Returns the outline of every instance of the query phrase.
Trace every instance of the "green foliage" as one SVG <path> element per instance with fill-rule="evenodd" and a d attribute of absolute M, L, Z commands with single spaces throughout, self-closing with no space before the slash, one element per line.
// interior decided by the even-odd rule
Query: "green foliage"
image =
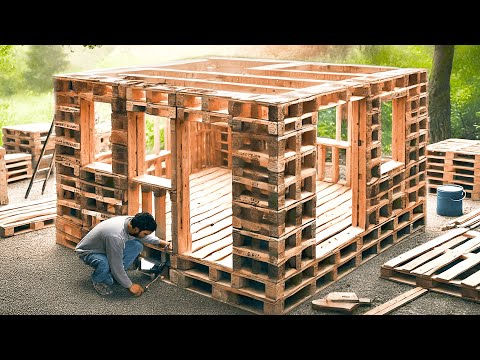
<path fill-rule="evenodd" d="M 10 102 L 0 99 L 0 128 L 2 128 L 10 123 L 11 115 L 12 115 L 11 106 Z M 3 140 L 1 136 L 0 139 L 0 146 L 3 145 Z"/>
<path fill-rule="evenodd" d="M 381 136 L 382 156 L 391 156 L 392 152 L 392 101 L 386 102 L 381 102 L 381 130 L 382 128 Z"/>
<path fill-rule="evenodd" d="M 471 139 L 480 139 L 480 46 L 456 45 L 451 80 L 451 107 L 452 137 Z"/>
<path fill-rule="evenodd" d="M 318 113 L 317 132 L 317 136 L 322 137 L 328 138 L 335 139 L 336 135 L 336 108 L 327 108 L 329 109 L 320 110 Z"/>
<path fill-rule="evenodd" d="M 153 153 L 154 145 L 154 118 L 150 116 L 147 115 L 145 119 L 146 121 L 146 126 L 145 130 L 146 134 L 146 150 L 147 154 L 149 154 Z M 159 131 L 160 141 L 160 149 L 164 149 L 165 145 L 164 144 L 164 129 L 162 126 Z"/>
<path fill-rule="evenodd" d="M 69 63 L 67 60 L 67 56 L 62 46 L 54 45 L 32 45 L 27 52 L 27 69 L 24 74 L 25 79 L 30 90 L 38 92 L 44 92 L 53 88 L 53 75 L 66 69 Z"/>

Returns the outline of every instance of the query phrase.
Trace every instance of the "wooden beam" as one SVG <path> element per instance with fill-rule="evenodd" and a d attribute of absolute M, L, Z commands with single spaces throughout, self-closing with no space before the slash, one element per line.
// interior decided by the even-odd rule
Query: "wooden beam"
<path fill-rule="evenodd" d="M 155 116 L 154 119 L 154 153 L 158 155 L 160 151 L 160 136 L 159 121 L 159 117 Z"/>
<path fill-rule="evenodd" d="M 128 178 L 131 179 L 138 175 L 137 170 L 137 122 L 136 113 L 128 111 L 127 114 L 127 155 L 128 163 L 127 167 L 128 171 Z M 128 188 L 128 215 L 134 215 L 138 212 L 140 207 L 139 195 L 139 185 L 135 183 L 129 181 Z"/>
<path fill-rule="evenodd" d="M 366 144 L 367 140 L 366 133 L 366 100 L 359 100 L 359 120 L 358 137 L 359 135 L 357 150 L 358 148 L 358 167 L 358 219 L 357 217 L 358 222 L 357 226 L 365 229 L 366 223 L 366 187 L 367 177 L 366 170 L 367 172 L 366 155 Z"/>
<path fill-rule="evenodd" d="M 406 122 L 406 97 L 400 97 L 392 100 L 392 154 L 393 160 L 404 163 L 406 162 L 405 156 L 406 134 L 406 128 L 405 130 Z"/>
<path fill-rule="evenodd" d="M 157 224 L 156 236 L 161 239 L 166 240 L 166 190 L 160 189 L 154 190 L 154 197 L 155 217 Z"/>
<path fill-rule="evenodd" d="M 385 303 L 378 306 L 364 313 L 363 315 L 385 315 L 390 313 L 394 311 L 400 307 L 412 301 L 428 292 L 429 290 L 421 287 L 417 287 L 410 290 L 390 300 Z"/>
<path fill-rule="evenodd" d="M 191 157 L 190 144 L 190 126 L 189 122 L 185 120 L 183 111 L 177 111 L 177 118 L 175 122 L 175 127 L 174 131 L 175 139 L 175 154 L 171 154 L 175 157 L 174 166 L 174 175 L 175 179 L 174 186 L 176 190 L 176 196 L 174 210 L 175 222 L 173 225 L 175 228 L 173 240 L 173 252 L 177 254 L 182 254 L 191 251 L 192 244 L 190 230 L 190 182 L 189 178 L 190 172 L 190 161 Z"/>
<path fill-rule="evenodd" d="M 359 134 L 359 101 L 349 101 L 349 109 L 348 120 L 350 129 L 348 133 L 351 133 L 351 150 L 352 148 L 350 163 L 350 175 L 351 181 L 350 185 L 352 190 L 352 226 L 359 226 L 358 222 L 359 208 L 359 180 L 358 182 L 359 164 L 358 142 Z"/>
<path fill-rule="evenodd" d="M 152 208 L 153 210 L 152 203 L 152 193 L 148 187 L 141 186 L 142 207 L 142 212 L 149 212 L 151 215 L 152 213 Z"/>
<path fill-rule="evenodd" d="M 80 151 L 80 165 L 83 166 L 88 164 L 94 161 L 95 149 L 95 135 L 94 137 L 95 126 L 94 103 L 91 101 L 80 98 L 80 142 L 81 146 Z"/>
<path fill-rule="evenodd" d="M 145 113 L 141 112 L 135 112 L 137 127 L 136 125 L 137 147 L 137 160 L 136 158 L 137 166 L 137 175 L 141 175 L 145 174 L 146 144 L 146 134 L 145 127 L 146 129 L 145 118 Z"/>

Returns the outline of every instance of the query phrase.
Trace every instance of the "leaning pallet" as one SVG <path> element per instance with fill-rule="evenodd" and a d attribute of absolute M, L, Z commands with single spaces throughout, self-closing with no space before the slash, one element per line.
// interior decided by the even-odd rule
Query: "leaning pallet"
<path fill-rule="evenodd" d="M 436 193 L 438 186 L 446 184 L 455 184 L 463 187 L 467 196 L 473 200 L 480 200 L 480 140 L 456 139 L 454 138 L 441 141 L 427 146 L 427 175 L 429 192 Z"/>
<path fill-rule="evenodd" d="M 31 231 L 37 230 L 53 226 L 55 225 L 56 211 L 56 198 L 49 198 L 40 200 L 24 202 L 15 205 L 11 204 L 0 208 L 0 237 L 8 237 Z"/>
<path fill-rule="evenodd" d="M 4 205 L 8 204 L 9 200 L 8 201 L 7 180 L 7 173 L 5 161 L 5 156 L 6 152 L 4 148 L 0 146 L 0 205 Z"/>
<path fill-rule="evenodd" d="M 463 228 L 452 229 L 452 230 L 386 262 L 381 268 L 381 277 L 394 281 L 422 287 L 432 291 L 456 296 L 468 300 L 480 302 L 480 256 L 478 252 L 480 248 L 480 232 Z"/>

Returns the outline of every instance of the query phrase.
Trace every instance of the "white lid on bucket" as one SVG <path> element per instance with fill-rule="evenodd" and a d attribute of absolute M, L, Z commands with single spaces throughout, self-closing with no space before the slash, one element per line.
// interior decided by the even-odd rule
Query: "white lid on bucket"
<path fill-rule="evenodd" d="M 442 185 L 437 187 L 437 191 L 452 192 L 454 192 L 463 191 L 463 187 L 458 185 L 453 185 L 450 184 L 446 185 Z"/>

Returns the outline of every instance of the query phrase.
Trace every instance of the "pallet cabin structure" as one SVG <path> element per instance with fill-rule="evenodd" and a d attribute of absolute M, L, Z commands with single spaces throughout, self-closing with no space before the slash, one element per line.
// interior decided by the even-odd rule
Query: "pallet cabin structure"
<path fill-rule="evenodd" d="M 424 230 L 426 218 L 426 147 L 428 140 L 427 72 L 423 69 L 404 69 L 385 67 L 258 59 L 212 57 L 148 67 L 117 68 L 54 76 L 57 192 L 57 243 L 72 247 L 97 223 L 112 216 L 150 211 L 158 223 L 157 236 L 173 244 L 170 250 L 146 246 L 145 256 L 155 259 L 166 256 L 170 259 L 169 282 L 258 314 L 284 314 L 372 257 L 416 231 Z M 111 127 L 111 151 L 96 152 L 96 109 L 108 105 L 108 120 Z M 391 106 L 391 129 L 382 128 L 382 108 L 385 104 Z M 382 139 L 391 136 L 391 154 L 382 154 Z M 319 136 L 328 125 L 331 129 L 329 137 Z"/>

